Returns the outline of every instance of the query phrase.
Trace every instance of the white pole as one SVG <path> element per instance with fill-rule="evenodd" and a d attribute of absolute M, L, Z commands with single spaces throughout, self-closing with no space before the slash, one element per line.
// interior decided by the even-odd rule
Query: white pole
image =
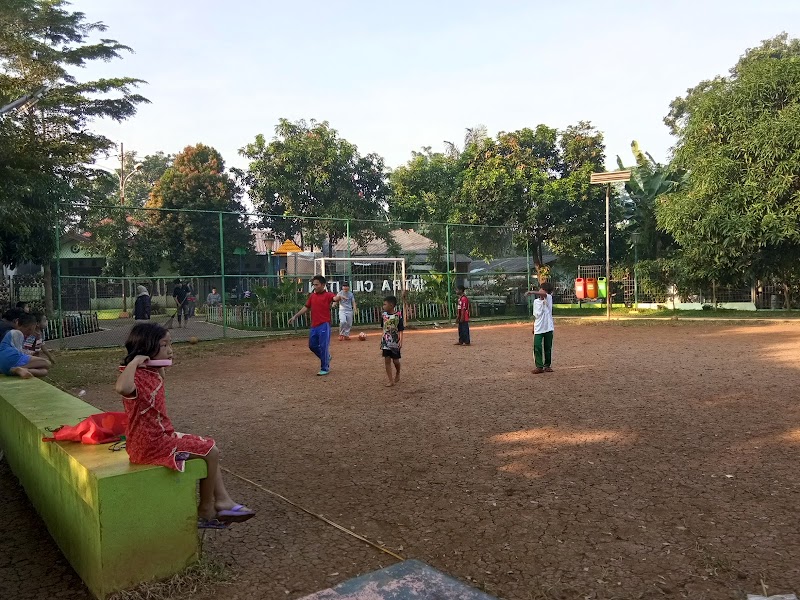
<path fill-rule="evenodd" d="M 610 199 L 610 182 L 607 186 L 606 200 L 605 205 L 605 213 L 606 221 L 605 225 L 606 231 L 606 293 L 607 319 L 609 322 L 611 318 L 611 285 L 610 262 L 610 219 L 609 215 Z"/>
<path fill-rule="evenodd" d="M 405 320 L 406 316 L 406 276 L 405 263 L 404 259 L 401 263 L 401 297 L 403 317 Z"/>

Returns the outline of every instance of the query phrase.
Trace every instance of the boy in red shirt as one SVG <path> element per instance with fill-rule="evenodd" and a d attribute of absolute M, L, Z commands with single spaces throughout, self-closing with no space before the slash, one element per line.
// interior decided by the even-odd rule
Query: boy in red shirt
<path fill-rule="evenodd" d="M 470 345 L 469 318 L 469 300 L 465 293 L 465 286 L 458 286 L 457 289 L 458 298 L 457 311 L 458 335 L 458 342 L 454 345 Z"/>
<path fill-rule="evenodd" d="M 324 376 L 329 373 L 331 356 L 329 351 L 331 332 L 331 316 L 330 312 L 331 304 L 340 300 L 340 296 L 328 291 L 326 287 L 326 278 L 321 275 L 315 275 L 312 279 L 313 292 L 309 296 L 305 305 L 287 322 L 291 325 L 296 319 L 311 310 L 311 327 L 309 335 L 309 349 L 321 360 L 321 367 L 317 375 Z"/>

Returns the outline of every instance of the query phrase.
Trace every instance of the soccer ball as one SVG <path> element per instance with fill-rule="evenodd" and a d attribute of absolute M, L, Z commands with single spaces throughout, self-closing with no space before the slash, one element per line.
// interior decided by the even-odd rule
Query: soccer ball
<path fill-rule="evenodd" d="M 197 344 L 199 340 L 198 339 L 198 338 L 193 336 L 188 339 L 188 340 L 190 344 Z"/>
<path fill-rule="evenodd" d="M 360 341 L 364 341 L 368 338 L 367 337 L 366 333 L 362 332 L 360 334 L 359 332 L 358 338 Z"/>

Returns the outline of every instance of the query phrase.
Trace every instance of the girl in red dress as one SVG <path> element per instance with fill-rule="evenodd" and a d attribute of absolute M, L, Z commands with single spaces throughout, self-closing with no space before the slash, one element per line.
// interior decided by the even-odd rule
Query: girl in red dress
<path fill-rule="evenodd" d="M 172 360 L 171 333 L 158 323 L 141 323 L 133 326 L 125 345 L 128 353 L 123 361 L 115 388 L 122 396 L 128 419 L 126 446 L 131 463 L 160 465 L 183 472 L 186 459 L 201 458 L 207 462 L 207 477 L 200 482 L 200 498 L 198 510 L 198 527 L 222 529 L 232 522 L 242 522 L 256 515 L 246 507 L 233 501 L 225 488 L 219 466 L 219 451 L 212 438 L 176 432 L 166 413 L 164 379 L 164 367 L 147 366 L 149 361 Z"/>

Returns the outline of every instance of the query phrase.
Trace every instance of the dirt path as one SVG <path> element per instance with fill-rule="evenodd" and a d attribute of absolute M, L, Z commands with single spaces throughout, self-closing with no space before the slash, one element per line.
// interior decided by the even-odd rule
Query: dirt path
<path fill-rule="evenodd" d="M 416 558 L 502 598 L 732 598 L 759 591 L 762 578 L 771 593 L 800 591 L 800 527 L 796 516 L 800 492 L 800 411 L 797 405 L 797 366 L 800 360 L 800 324 L 678 323 L 556 324 L 554 373 L 532 376 L 530 326 L 506 325 L 473 329 L 473 347 L 454 347 L 455 330 L 411 331 L 405 340 L 402 384 L 387 390 L 375 333 L 365 342 L 333 343 L 332 374 L 316 378 L 317 363 L 301 338 L 267 343 L 239 356 L 181 361 L 169 372 L 168 405 L 178 428 L 216 437 L 227 468 L 407 557 Z M 242 481 L 228 477 L 235 495 L 261 512 L 255 520 L 206 538 L 205 549 L 233 566 L 237 580 L 216 592 L 229 598 L 297 598 L 395 561 L 387 556 Z M 88 390 L 87 401 L 107 410 L 119 407 L 111 389 L 112 372 L 107 387 Z M 0 579 L 15 568 L 0 552 Z M 9 489 L 7 473 L 0 472 L 0 484 Z M 11 525 L 5 520 L 0 535 L 8 535 Z"/>

